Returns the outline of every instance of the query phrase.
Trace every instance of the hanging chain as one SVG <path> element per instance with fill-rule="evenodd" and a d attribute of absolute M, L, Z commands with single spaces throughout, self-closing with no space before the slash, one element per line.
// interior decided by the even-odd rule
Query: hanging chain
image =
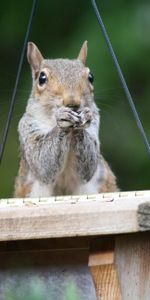
<path fill-rule="evenodd" d="M 9 109 L 8 114 L 6 121 L 6 122 L 2 136 L 0 147 L 0 163 L 1 163 L 3 155 L 6 142 L 11 121 L 15 103 L 17 91 L 18 86 L 22 68 L 25 54 L 27 44 L 29 36 L 31 31 L 33 20 L 34 15 L 37 7 L 38 0 L 33 0 L 33 2 L 31 12 L 29 19 L 25 37 L 23 45 L 19 63 L 17 72 L 16 79 L 13 91 Z"/>
<path fill-rule="evenodd" d="M 136 123 L 138 127 L 144 143 L 148 153 L 150 156 L 150 146 L 146 135 L 143 127 L 136 109 L 131 95 L 127 85 L 123 74 L 119 64 L 118 61 L 118 60 L 114 51 L 108 35 L 104 24 L 97 6 L 95 0 L 91 0 L 98 22 L 103 34 L 110 53 L 112 57 L 113 61 L 117 71 L 123 88 L 128 101 L 132 112 L 134 116 Z"/>

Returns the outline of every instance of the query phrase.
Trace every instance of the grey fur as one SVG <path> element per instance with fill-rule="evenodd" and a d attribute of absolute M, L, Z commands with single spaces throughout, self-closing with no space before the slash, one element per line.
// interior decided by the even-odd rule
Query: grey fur
<path fill-rule="evenodd" d="M 24 134 L 20 136 L 20 140 L 26 160 L 30 169 L 33 173 L 35 177 L 39 179 L 42 182 L 47 184 L 55 181 L 58 174 L 62 171 L 66 158 L 69 148 L 69 138 L 70 132 L 66 128 L 62 129 L 56 126 L 49 133 L 45 134 L 41 134 L 40 130 L 34 125 L 33 121 L 30 117 L 25 114 L 20 122 L 19 126 L 19 130 L 20 134 L 22 133 Z"/>
<path fill-rule="evenodd" d="M 76 170 L 80 177 L 81 181 L 86 182 L 87 182 L 91 179 L 95 172 L 96 171 L 99 160 L 98 161 L 99 156 L 98 147 L 96 140 L 91 136 L 84 129 L 80 129 L 75 132 L 72 146 L 75 154 L 76 162 Z"/>

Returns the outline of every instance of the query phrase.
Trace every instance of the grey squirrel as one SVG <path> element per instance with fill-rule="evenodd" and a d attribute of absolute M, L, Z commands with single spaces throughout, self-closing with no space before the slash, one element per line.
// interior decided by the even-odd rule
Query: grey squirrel
<path fill-rule="evenodd" d="M 31 42 L 28 43 L 27 55 L 28 61 L 31 66 L 33 83 L 31 94 L 28 101 L 26 111 L 20 121 L 18 126 L 21 154 L 20 166 L 15 186 L 15 197 L 46 197 L 56 195 L 66 195 L 93 194 L 103 192 L 112 192 L 118 190 L 115 176 L 106 162 L 100 152 L 99 131 L 99 126 L 100 120 L 99 111 L 94 100 L 93 76 L 86 65 L 87 51 L 87 42 L 85 41 L 82 46 L 77 59 L 44 59 L 41 53 L 35 44 Z"/>

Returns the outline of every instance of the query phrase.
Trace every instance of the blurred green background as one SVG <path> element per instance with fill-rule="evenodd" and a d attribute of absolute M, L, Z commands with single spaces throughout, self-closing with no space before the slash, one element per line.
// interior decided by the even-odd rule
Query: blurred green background
<path fill-rule="evenodd" d="M 132 190 L 149 189 L 150 160 L 144 146 L 134 120 L 128 104 L 106 45 L 93 11 L 90 0 L 63 1 L 57 0 L 40 0 L 33 23 L 33 27 L 30 39 L 36 43 L 45 57 L 53 58 L 62 57 L 75 58 L 78 53 L 83 41 L 87 39 L 89 47 L 88 64 L 95 78 L 95 98 L 97 103 L 101 110 L 101 128 L 100 132 L 102 153 L 109 162 L 117 176 L 119 186 L 121 190 Z M 150 142 L 150 117 L 149 119 L 150 107 L 149 103 L 150 95 L 150 1 L 142 0 L 116 0 L 112 1 L 108 0 L 103 1 L 97 0 L 100 9 L 109 35 L 123 71 L 140 117 Z M 32 4 L 32 0 L 27 0 L 24 2 L 18 0 L 10 1 L 1 1 L 0 18 L 0 64 L 1 68 L 0 77 L 0 137 L 1 137 L 7 115 L 15 79 L 25 33 Z M 25 109 L 27 100 L 30 93 L 31 85 L 31 78 L 30 69 L 25 58 L 19 85 L 15 107 L 4 154 L 0 170 L 0 197 L 12 197 L 14 182 L 18 167 L 19 161 L 19 148 L 17 132 L 17 124 Z"/>

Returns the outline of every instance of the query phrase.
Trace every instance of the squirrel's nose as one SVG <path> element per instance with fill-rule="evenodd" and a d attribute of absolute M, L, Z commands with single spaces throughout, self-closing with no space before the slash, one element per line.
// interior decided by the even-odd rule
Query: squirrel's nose
<path fill-rule="evenodd" d="M 70 94 L 72 93 L 68 93 L 64 95 L 63 98 L 64 106 L 72 108 L 74 110 L 75 110 L 79 109 L 81 102 L 80 97 L 77 95 L 72 94 L 74 95 Z"/>

